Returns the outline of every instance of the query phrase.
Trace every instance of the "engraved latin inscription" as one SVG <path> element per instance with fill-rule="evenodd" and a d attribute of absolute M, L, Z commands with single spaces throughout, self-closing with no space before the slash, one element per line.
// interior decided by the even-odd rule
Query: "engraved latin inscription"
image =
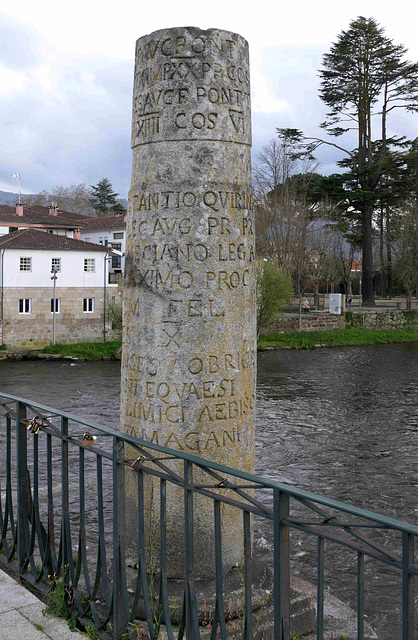
<path fill-rule="evenodd" d="M 253 473 L 254 441 L 255 366 L 256 362 L 254 216 L 250 166 L 250 103 L 247 42 L 238 35 L 215 29 L 203 31 L 189 27 L 157 31 L 137 41 L 132 133 L 133 169 L 128 211 L 124 303 L 124 340 L 122 359 L 121 425 L 125 432 L 163 446 L 198 455 Z M 242 558 L 242 518 L 226 506 L 222 521 L 223 561 L 228 569 Z M 214 565 L 204 559 L 214 549 L 205 532 L 213 516 L 213 507 L 196 495 L 196 557 L 203 568 Z M 174 499 L 170 508 L 170 536 L 183 536 L 181 500 Z M 147 484 L 145 500 L 158 520 L 158 489 L 151 479 Z M 184 561 L 177 562 L 181 550 L 170 547 L 168 561 L 171 576 L 183 575 Z M 128 499 L 137 500 L 136 488 Z M 174 470 L 179 461 L 171 461 Z"/>
<path fill-rule="evenodd" d="M 223 41 L 211 36 L 192 38 L 179 36 L 178 40 L 156 40 L 137 47 L 136 59 L 137 67 L 133 105 L 133 145 L 166 138 L 182 139 L 183 136 L 202 139 L 214 136 L 218 139 L 229 137 L 250 144 L 249 114 L 250 110 L 249 76 L 246 66 L 240 64 L 241 55 L 237 41 Z"/>

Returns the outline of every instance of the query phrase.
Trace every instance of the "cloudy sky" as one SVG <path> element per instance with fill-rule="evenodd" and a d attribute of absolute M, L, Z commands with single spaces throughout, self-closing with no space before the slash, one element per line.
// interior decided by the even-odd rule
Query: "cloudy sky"
<path fill-rule="evenodd" d="M 209 2 L 162 0 L 154 3 L 125 0 L 0 0 L 0 190 L 17 191 L 17 182 L 10 176 L 14 172 L 21 173 L 21 191 L 27 193 L 83 182 L 90 186 L 107 176 L 121 197 L 127 197 L 131 171 L 130 131 L 134 52 L 136 39 L 157 29 L 179 26 L 213 27 L 237 32 L 248 40 L 250 48 L 252 95 L 253 159 L 273 136 L 277 127 L 293 126 L 313 134 L 318 133 L 317 124 L 324 119 L 325 108 L 317 96 L 318 81 L 317 72 L 323 55 L 342 30 L 347 29 L 350 21 L 361 15 L 375 18 L 394 42 L 408 47 L 408 60 L 418 61 L 418 44 L 416 36 L 418 8 L 411 0 L 392 2 L 381 0 L 355 0 L 345 3 L 326 0 L 287 2 L 258 0 L 245 9 L 243 2 L 215 0 Z M 417 117 L 399 113 L 393 124 L 395 132 L 413 137 L 418 136 Z M 335 155 L 325 148 L 318 158 L 321 162 L 319 170 L 324 173 L 334 170 Z"/>

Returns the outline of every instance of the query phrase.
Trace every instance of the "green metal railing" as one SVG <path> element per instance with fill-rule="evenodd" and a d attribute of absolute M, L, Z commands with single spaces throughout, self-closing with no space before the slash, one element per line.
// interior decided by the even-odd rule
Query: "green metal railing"
<path fill-rule="evenodd" d="M 1 486 L 0 525 L 1 535 L 0 560 L 47 597 L 61 588 L 65 602 L 103 638 L 137 638 L 135 624 L 140 610 L 151 639 L 158 638 L 163 622 L 169 640 L 208 638 L 226 640 L 230 635 L 231 614 L 222 571 L 222 504 L 242 512 L 244 551 L 242 566 L 242 604 L 239 636 L 246 640 L 257 637 L 289 640 L 291 633 L 290 585 L 292 532 L 316 540 L 317 603 L 316 639 L 324 640 L 325 541 L 350 550 L 356 554 L 357 639 L 364 640 L 368 588 L 365 577 L 365 557 L 399 570 L 401 581 L 401 612 L 399 622 L 402 640 L 414 638 L 414 577 L 418 572 L 414 559 L 414 543 L 418 527 L 284 484 L 252 475 L 191 455 L 128 436 L 115 429 L 111 429 L 44 405 L 7 394 L 0 394 L 0 474 Z M 213 519 L 214 573 L 212 609 L 208 615 L 196 592 L 193 513 L 195 497 L 213 502 Z M 251 527 L 253 519 L 271 524 L 273 546 L 271 567 L 273 584 L 270 606 L 273 612 L 271 629 L 261 628 L 253 600 Z M 167 489 L 172 486 L 181 488 L 184 498 L 184 540 L 185 562 L 181 601 L 174 614 L 167 569 L 167 551 L 171 543 L 167 535 Z M 147 512 L 144 506 L 144 484 L 150 476 L 159 484 L 159 545 L 157 561 L 152 559 L 147 548 Z M 125 534 L 126 517 L 125 488 L 127 473 L 135 479 L 138 500 L 136 554 L 134 559 L 127 557 Z"/>

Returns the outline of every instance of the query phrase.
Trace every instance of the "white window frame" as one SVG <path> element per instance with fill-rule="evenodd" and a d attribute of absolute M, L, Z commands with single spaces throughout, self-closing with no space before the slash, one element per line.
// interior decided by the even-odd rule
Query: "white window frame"
<path fill-rule="evenodd" d="M 56 271 L 58 273 L 62 272 L 61 271 L 61 258 L 56 257 L 52 257 L 51 260 L 51 272 L 53 272 L 54 265 L 56 268 L 57 266 Z"/>
<path fill-rule="evenodd" d="M 55 298 L 55 314 L 59 314 L 61 313 L 60 306 L 60 298 Z M 53 308 L 54 298 L 51 298 L 51 314 L 53 314 Z"/>
<path fill-rule="evenodd" d="M 83 298 L 83 313 L 94 313 L 94 305 L 95 307 L 94 297 L 92 298 Z"/>
<path fill-rule="evenodd" d="M 32 258 L 30 257 L 26 257 L 22 256 L 21 258 L 20 256 L 20 271 L 23 272 L 31 272 L 32 270 Z"/>
<path fill-rule="evenodd" d="M 124 232 L 114 232 L 113 235 L 113 239 L 116 240 L 122 240 L 124 236 Z"/>
<path fill-rule="evenodd" d="M 31 314 L 31 299 L 29 298 L 22 298 L 24 299 L 19 299 L 19 314 L 22 315 L 26 315 Z"/>
<path fill-rule="evenodd" d="M 95 271 L 95 258 L 84 258 L 84 272 L 94 273 Z"/>

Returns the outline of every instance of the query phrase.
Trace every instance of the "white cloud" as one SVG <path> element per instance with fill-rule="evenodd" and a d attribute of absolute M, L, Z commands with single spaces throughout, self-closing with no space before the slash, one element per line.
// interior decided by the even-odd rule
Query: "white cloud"
<path fill-rule="evenodd" d="M 0 64 L 0 95 L 6 96 L 12 93 L 23 91 L 23 90 L 28 83 L 27 75 L 23 72 L 18 71 L 7 68 Z"/>
<path fill-rule="evenodd" d="M 9 5 L 2 18 L 2 57 L 0 71 L 2 163 L 0 167 L 0 183 L 15 191 L 10 173 L 17 170 L 22 173 L 22 191 L 36 191 L 59 184 L 82 182 L 93 184 L 106 175 L 124 197 L 129 189 L 131 166 L 130 131 L 134 51 L 136 39 L 157 29 L 182 25 L 192 25 L 202 28 L 216 27 L 240 33 L 249 41 L 251 64 L 254 154 L 275 134 L 276 127 L 292 126 L 316 132 L 325 110 L 317 95 L 318 81 L 317 74 L 322 54 L 357 15 L 374 16 L 386 29 L 387 35 L 410 49 L 409 59 L 418 59 L 418 46 L 415 33 L 416 25 L 409 0 L 398 0 L 397 5 L 384 4 L 377 0 L 353 0 L 347 5 L 336 5 L 334 0 L 301 0 L 297 3 L 280 4 L 275 0 L 260 0 L 249 13 L 238 4 L 215 0 L 209 6 L 189 0 L 180 3 L 164 0 L 154 8 L 126 0 L 37 0 L 21 0 Z M 411 120 L 401 117 L 402 132 L 417 131 Z M 325 156 L 325 166 L 332 167 L 332 160 Z"/>

